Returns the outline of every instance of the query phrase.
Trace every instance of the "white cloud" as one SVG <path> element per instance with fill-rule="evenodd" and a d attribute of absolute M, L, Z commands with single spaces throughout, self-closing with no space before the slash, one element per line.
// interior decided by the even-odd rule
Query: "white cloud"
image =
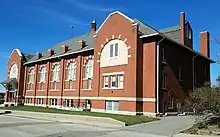
<path fill-rule="evenodd" d="M 91 5 L 79 2 L 78 0 L 64 0 L 67 2 L 71 4 L 76 7 L 86 10 L 95 11 L 110 12 L 116 10 L 115 8 L 103 7 L 105 6 L 99 5 Z"/>

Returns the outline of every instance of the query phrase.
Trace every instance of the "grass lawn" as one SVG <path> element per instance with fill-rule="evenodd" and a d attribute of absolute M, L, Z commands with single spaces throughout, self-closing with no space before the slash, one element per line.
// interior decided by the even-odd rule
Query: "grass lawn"
<path fill-rule="evenodd" d="M 107 117 L 115 119 L 126 123 L 127 126 L 131 125 L 143 123 L 149 122 L 157 120 L 160 120 L 157 118 L 145 116 L 140 116 L 124 115 L 114 114 L 102 113 L 94 112 L 82 111 L 78 111 L 64 110 L 52 108 L 39 107 L 33 106 L 14 106 L 12 107 L 0 107 L 0 109 L 16 110 L 25 111 L 37 112 L 54 113 L 66 114 L 77 115 L 93 116 L 98 117 Z"/>

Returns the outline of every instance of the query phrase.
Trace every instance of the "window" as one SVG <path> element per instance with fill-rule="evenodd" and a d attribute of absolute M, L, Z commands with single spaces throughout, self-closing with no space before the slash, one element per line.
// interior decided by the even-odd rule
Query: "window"
<path fill-rule="evenodd" d="M 69 89 L 73 89 L 72 88 L 73 83 L 72 80 L 69 80 Z"/>
<path fill-rule="evenodd" d="M 54 67 L 52 71 L 52 81 L 59 81 L 60 67 L 60 66 L 56 64 L 55 66 L 54 64 Z"/>
<path fill-rule="evenodd" d="M 27 104 L 31 104 L 32 102 L 32 98 L 27 98 L 26 101 Z"/>
<path fill-rule="evenodd" d="M 104 88 L 108 88 L 108 76 L 104 76 Z"/>
<path fill-rule="evenodd" d="M 65 107 L 70 107 L 71 105 L 71 100 L 69 99 L 65 99 Z"/>
<path fill-rule="evenodd" d="M 52 106 L 56 106 L 57 104 L 57 99 L 51 99 L 51 104 Z"/>
<path fill-rule="evenodd" d="M 71 62 L 68 67 L 68 80 L 75 80 L 76 78 L 76 63 Z"/>
<path fill-rule="evenodd" d="M 116 76 L 114 75 L 115 76 L 111 76 L 111 87 L 116 87 Z"/>
<path fill-rule="evenodd" d="M 166 87 L 166 74 L 164 73 L 162 73 L 162 88 L 165 89 Z"/>
<path fill-rule="evenodd" d="M 39 74 L 40 73 L 39 83 L 40 82 L 45 82 L 46 71 L 46 67 L 42 66 L 44 67 L 41 67 Z"/>
<path fill-rule="evenodd" d="M 170 95 L 169 94 L 168 101 L 168 109 L 173 109 L 173 97 Z"/>
<path fill-rule="evenodd" d="M 124 76 L 125 75 L 121 74 L 119 75 L 118 76 L 118 88 L 123 88 L 124 86 Z"/>
<path fill-rule="evenodd" d="M 91 78 L 93 77 L 93 59 L 89 59 L 86 65 L 85 72 L 85 78 L 88 78 L 86 79 Z"/>
<path fill-rule="evenodd" d="M 29 84 L 28 82 L 29 86 L 29 89 L 32 89 L 33 88 L 34 80 L 34 69 L 31 69 L 29 73 Z"/>
<path fill-rule="evenodd" d="M 15 64 L 13 65 L 12 66 L 10 71 L 10 75 L 9 78 L 17 78 L 18 73 L 18 69 L 16 64 Z"/>
<path fill-rule="evenodd" d="M 88 82 L 88 87 L 86 88 L 91 89 L 92 89 L 92 81 L 89 77 Z"/>
<path fill-rule="evenodd" d="M 119 101 L 106 101 L 106 111 L 118 111 L 119 109 Z"/>
<path fill-rule="evenodd" d="M 43 103 L 43 98 L 38 98 L 37 100 L 37 104 L 42 105 Z"/>
<path fill-rule="evenodd" d="M 116 43 L 111 45 L 110 46 L 110 58 L 118 57 L 118 43 Z"/>
<path fill-rule="evenodd" d="M 181 66 L 178 66 L 178 78 L 180 82 L 182 79 L 182 70 Z"/>
<path fill-rule="evenodd" d="M 185 34 L 187 38 L 191 39 L 191 28 L 190 30 L 189 26 L 185 26 L 187 27 L 184 29 L 186 29 L 185 32 L 187 34 Z"/>

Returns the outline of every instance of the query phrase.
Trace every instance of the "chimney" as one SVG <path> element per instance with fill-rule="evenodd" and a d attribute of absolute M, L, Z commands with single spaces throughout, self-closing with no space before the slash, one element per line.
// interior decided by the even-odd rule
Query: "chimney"
<path fill-rule="evenodd" d="M 42 57 L 42 53 L 38 52 L 36 54 L 38 58 L 38 59 Z"/>
<path fill-rule="evenodd" d="M 54 54 L 54 50 L 52 49 L 48 49 L 48 55 L 49 57 L 53 55 Z"/>
<path fill-rule="evenodd" d="M 182 12 L 180 14 L 180 38 L 181 44 L 185 45 L 186 44 L 185 41 L 185 14 L 186 13 Z"/>
<path fill-rule="evenodd" d="M 68 50 L 68 46 L 66 45 L 62 45 L 62 52 L 63 54 L 67 52 Z"/>
<path fill-rule="evenodd" d="M 78 41 L 78 42 L 82 49 L 83 48 L 86 46 L 86 42 L 83 40 L 82 40 Z"/>
<path fill-rule="evenodd" d="M 91 23 L 91 32 L 95 33 L 96 31 L 96 21 L 94 19 Z"/>
<path fill-rule="evenodd" d="M 200 32 L 200 53 L 209 58 L 210 56 L 210 38 L 209 34 L 210 36 L 209 32 L 205 31 L 204 32 Z"/>

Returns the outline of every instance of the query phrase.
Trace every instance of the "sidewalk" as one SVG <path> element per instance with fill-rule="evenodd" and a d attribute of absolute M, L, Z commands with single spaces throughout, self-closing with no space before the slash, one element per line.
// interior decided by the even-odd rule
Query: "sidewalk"
<path fill-rule="evenodd" d="M 79 124 L 83 124 L 96 126 L 107 127 L 121 127 L 125 126 L 125 123 L 120 121 L 118 121 L 114 119 L 102 117 L 83 116 L 75 115 L 62 114 L 52 113 L 33 112 L 25 111 L 17 111 L 13 110 L 11 114 L 4 114 L 8 116 L 20 117 L 24 117 L 28 118 L 39 119 L 49 121 L 67 122 Z M 11 111 L 9 110 L 1 110 L 1 112 L 4 111 Z"/>
<path fill-rule="evenodd" d="M 202 135 L 198 135 L 184 134 L 181 133 L 179 134 L 174 135 L 174 137 L 218 137 L 220 136 L 216 136 Z"/>

